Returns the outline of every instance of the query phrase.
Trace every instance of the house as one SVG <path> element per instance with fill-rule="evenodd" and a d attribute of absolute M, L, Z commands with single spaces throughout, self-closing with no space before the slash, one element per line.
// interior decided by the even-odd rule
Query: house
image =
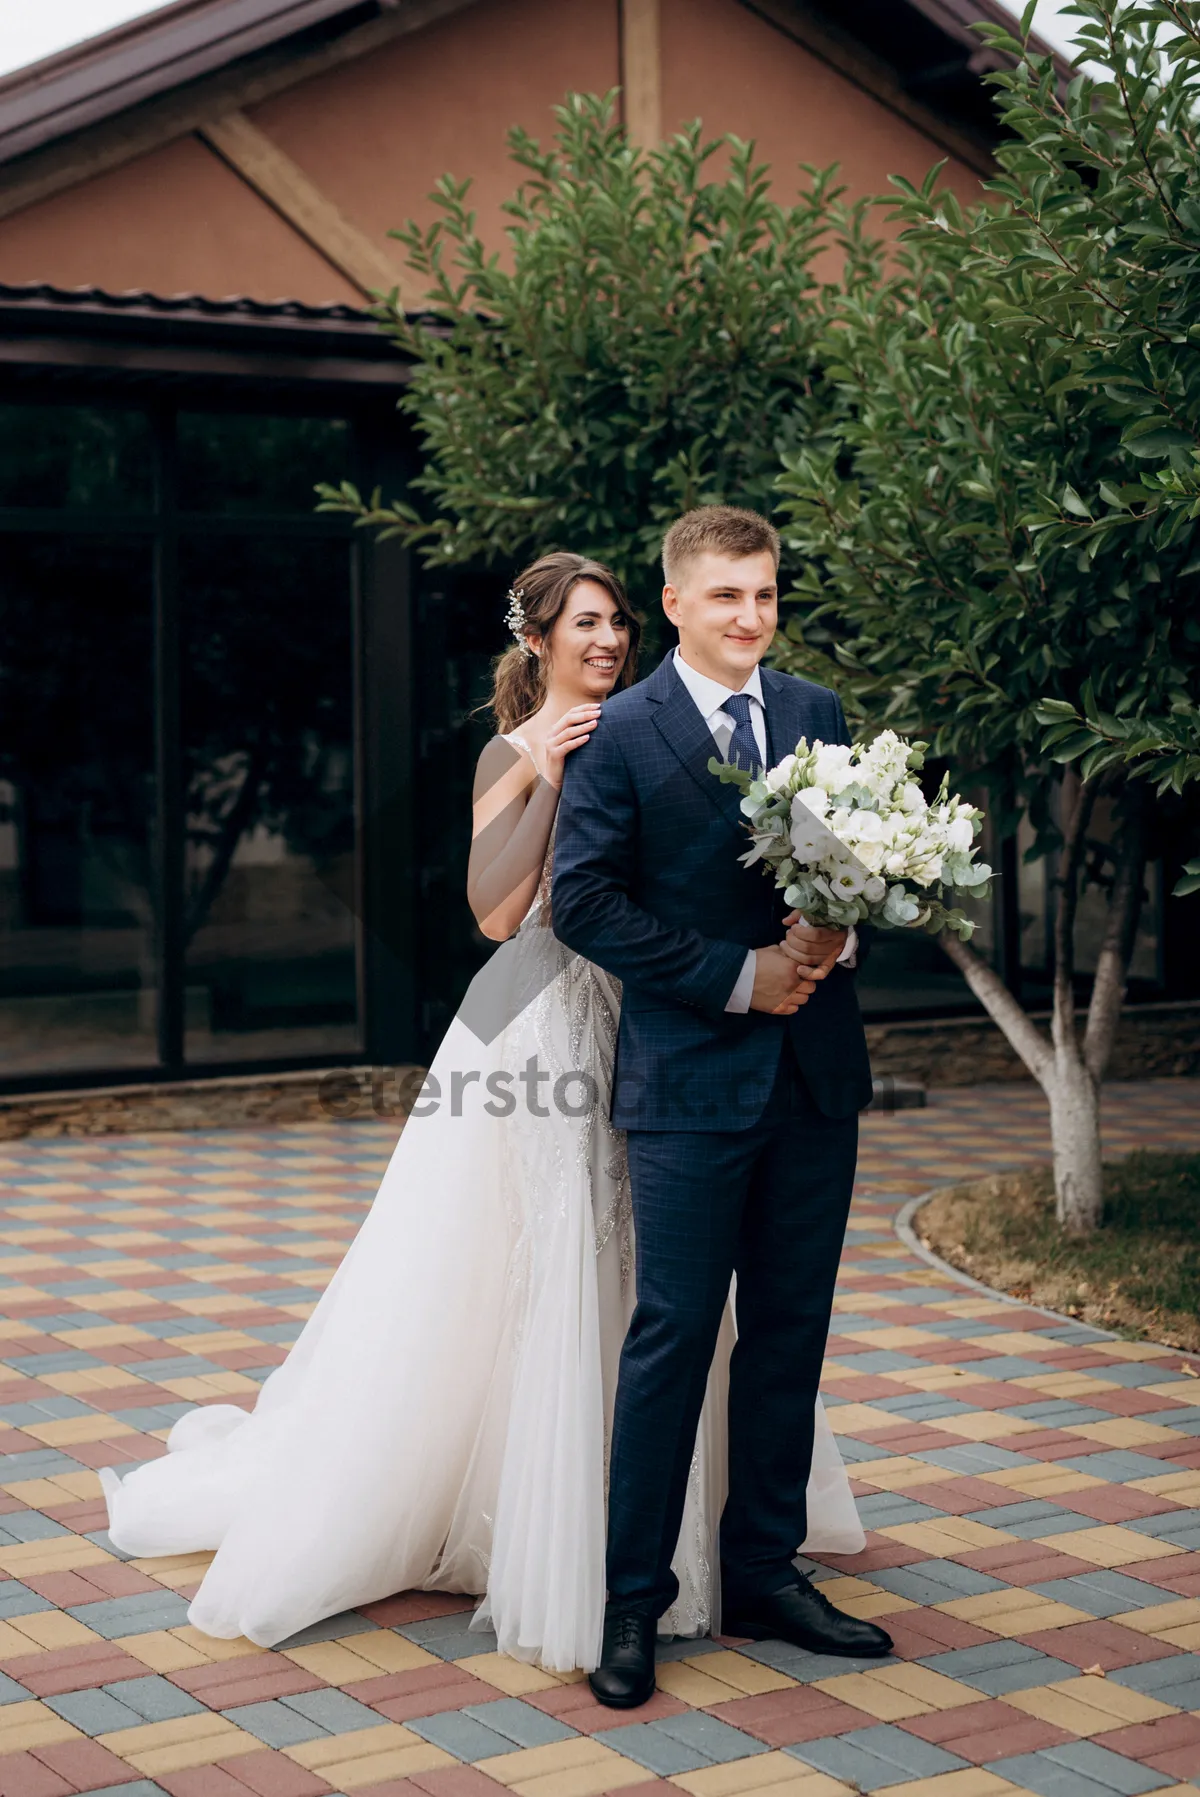
<path fill-rule="evenodd" d="M 470 772 L 482 725 L 470 716 L 504 636 L 500 578 L 423 572 L 396 543 L 377 544 L 313 510 L 313 482 L 346 476 L 396 492 L 415 469 L 415 451 L 395 408 L 406 370 L 364 310 L 372 290 L 396 286 L 419 307 L 388 227 L 432 215 L 427 194 L 443 171 L 472 176 L 482 226 L 500 241 L 500 205 L 514 185 L 504 134 L 516 122 L 543 136 L 565 92 L 621 90 L 626 126 L 646 143 L 692 119 L 754 139 L 777 172 L 838 160 L 852 192 L 879 191 L 892 171 L 919 179 L 935 159 L 964 198 L 990 170 L 995 127 L 974 16 L 1008 17 L 988 0 L 557 0 L 180 0 L 0 82 L 0 1090 L 360 1063 L 395 1064 L 424 1058 L 485 951 L 462 898 Z M 934 967 L 876 996 L 885 1009 L 919 1012 L 964 1002 L 957 976 Z"/>

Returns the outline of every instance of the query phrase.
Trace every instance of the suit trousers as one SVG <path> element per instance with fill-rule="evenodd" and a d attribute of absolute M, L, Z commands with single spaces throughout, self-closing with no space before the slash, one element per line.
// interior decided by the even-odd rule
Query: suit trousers
<path fill-rule="evenodd" d="M 812 1454 L 814 1409 L 856 1163 L 857 1116 L 830 1120 L 812 1102 L 786 1032 L 777 1075 L 765 1109 L 752 1126 L 726 1132 L 629 1131 L 628 1148 L 636 1238 L 637 1302 L 620 1361 L 610 1468 L 607 1583 L 610 1601 L 657 1618 L 671 1605 L 679 1589 L 672 1569 L 698 1424 L 720 1321 L 735 1273 L 738 1337 L 730 1367 L 728 1497 L 719 1532 L 725 1595 L 760 1596 L 781 1588 L 806 1532 L 805 1494 Z"/>

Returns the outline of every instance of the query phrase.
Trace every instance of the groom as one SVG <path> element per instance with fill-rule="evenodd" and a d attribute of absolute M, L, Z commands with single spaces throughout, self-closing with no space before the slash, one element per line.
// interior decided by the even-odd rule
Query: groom
<path fill-rule="evenodd" d="M 759 666 L 776 632 L 779 535 L 751 512 L 711 505 L 679 518 L 663 542 L 664 608 L 680 642 L 649 678 L 607 701 L 591 740 L 568 759 L 558 817 L 552 896 L 555 935 L 624 982 L 611 1118 L 626 1131 L 635 1222 L 637 1305 L 621 1357 L 611 1455 L 606 1617 L 601 1661 L 590 1682 L 598 1700 L 616 1708 L 636 1707 L 653 1693 L 656 1622 L 678 1593 L 672 1568 L 705 1386 L 732 1274 L 736 1273 L 738 1338 L 729 1373 L 729 1493 L 720 1532 L 724 1633 L 785 1640 L 819 1653 L 873 1657 L 891 1650 L 885 1631 L 836 1610 L 791 1563 L 804 1534 L 817 1388 L 856 1161 L 857 1114 L 871 1098 L 870 1072 L 851 970 L 854 939 L 782 916 L 779 897 L 760 869 L 741 867 L 740 792 L 708 771 L 713 755 L 770 767 L 803 738 L 849 742 L 840 703 L 830 690 Z"/>

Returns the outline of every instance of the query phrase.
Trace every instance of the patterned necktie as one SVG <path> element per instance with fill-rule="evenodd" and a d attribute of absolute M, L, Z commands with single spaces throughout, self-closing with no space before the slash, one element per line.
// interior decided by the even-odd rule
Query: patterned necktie
<path fill-rule="evenodd" d="M 735 720 L 735 726 L 728 746 L 727 757 L 729 761 L 752 771 L 762 764 L 751 723 L 751 701 L 747 695 L 740 693 L 731 695 L 723 701 L 722 709 Z"/>

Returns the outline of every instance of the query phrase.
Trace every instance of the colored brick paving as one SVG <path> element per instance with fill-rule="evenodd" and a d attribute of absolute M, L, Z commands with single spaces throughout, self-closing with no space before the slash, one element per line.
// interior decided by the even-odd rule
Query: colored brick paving
<path fill-rule="evenodd" d="M 583 1683 L 501 1658 L 489 1636 L 470 1631 L 468 1599 L 405 1593 L 319 1625 L 273 1651 L 203 1638 L 185 1622 L 206 1555 L 127 1564 L 108 1547 L 95 1467 L 157 1456 L 173 1420 L 196 1401 L 245 1402 L 286 1352 L 353 1233 L 395 1142 L 390 1122 L 3 1144 L 0 1164 L 0 1797 L 320 1797 L 362 1790 L 379 1797 L 600 1797 L 609 1791 L 695 1797 L 822 1797 L 884 1789 L 894 1797 L 1109 1797 L 1200 1788 L 1200 1383 L 1180 1353 L 1134 1344 L 975 1293 L 912 1256 L 892 1228 L 904 1199 L 941 1182 L 1046 1157 L 1045 1107 L 1034 1090 L 1020 1086 L 941 1092 L 928 1111 L 868 1118 L 822 1387 L 869 1533 L 866 1552 L 813 1569 L 834 1601 L 890 1627 L 897 1653 L 884 1664 L 819 1659 L 778 1643 L 679 1642 L 663 1646 L 659 1694 L 632 1718 L 602 1709 Z M 1163 1081 L 1112 1088 L 1105 1099 L 1107 1148 L 1200 1147 L 1195 1084 Z"/>

